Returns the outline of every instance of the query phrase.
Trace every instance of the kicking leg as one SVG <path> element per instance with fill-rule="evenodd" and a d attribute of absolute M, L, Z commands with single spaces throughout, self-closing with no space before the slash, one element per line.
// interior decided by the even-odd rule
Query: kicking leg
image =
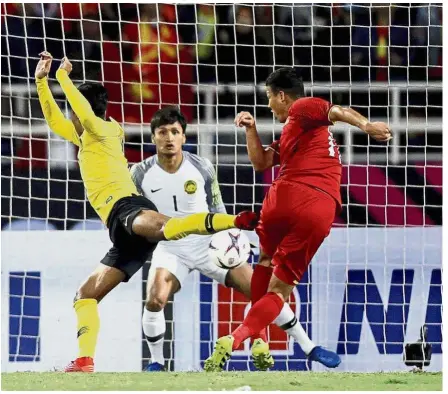
<path fill-rule="evenodd" d="M 77 317 L 77 334 L 79 351 L 78 358 L 67 366 L 65 372 L 93 372 L 94 367 L 93 363 L 100 323 L 98 311 L 98 303 L 112 290 L 125 279 L 125 274 L 121 271 L 115 268 L 100 264 L 97 268 L 86 280 L 80 287 L 77 292 L 74 301 L 74 307 Z"/>
<path fill-rule="evenodd" d="M 164 309 L 170 297 L 180 289 L 180 283 L 176 277 L 171 272 L 164 268 L 159 267 L 155 268 L 152 267 L 148 273 L 147 294 L 145 306 L 142 319 L 142 326 L 151 355 L 151 362 L 145 371 L 159 371 L 164 370 L 165 360 L 163 353 L 165 331 L 166 325 L 164 313 Z"/>
<path fill-rule="evenodd" d="M 237 215 L 201 213 L 192 214 L 182 218 L 171 218 L 155 211 L 147 210 L 142 210 L 132 221 L 132 231 L 136 234 L 142 236 L 151 242 L 155 242 L 163 240 L 177 240 L 192 234 L 208 235 L 217 232 L 233 228 L 239 228 L 247 230 L 253 230 L 258 222 L 258 218 L 256 214 L 252 212 L 244 211 Z"/>

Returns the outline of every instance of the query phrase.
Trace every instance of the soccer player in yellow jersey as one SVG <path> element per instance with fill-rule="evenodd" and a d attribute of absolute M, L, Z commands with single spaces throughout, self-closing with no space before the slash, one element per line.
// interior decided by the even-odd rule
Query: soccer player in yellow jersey
<path fill-rule="evenodd" d="M 199 213 L 182 218 L 170 218 L 157 212 L 155 205 L 147 199 L 139 195 L 131 177 L 123 151 L 124 133 L 119 124 L 111 118 L 106 122 L 105 117 L 108 100 L 107 90 L 100 83 L 85 83 L 76 88 L 69 76 L 73 66 L 65 57 L 56 73 L 56 77 L 72 109 L 71 119 L 66 119 L 56 103 L 49 88 L 47 78 L 53 59 L 48 52 L 43 52 L 35 73 L 38 95 L 45 118 L 51 129 L 57 134 L 73 143 L 79 147 L 78 158 L 82 177 L 90 203 L 107 227 L 113 245 L 94 272 L 90 275 L 77 291 L 74 302 L 78 323 L 78 338 L 79 356 L 66 367 L 65 372 L 93 372 L 94 368 L 93 360 L 99 328 L 98 302 L 120 283 L 125 282 L 138 271 L 150 256 L 159 241 L 180 239 L 190 234 L 209 234 L 231 228 L 253 229 L 258 221 L 256 215 L 251 212 L 242 212 L 237 216 L 222 214 Z"/>

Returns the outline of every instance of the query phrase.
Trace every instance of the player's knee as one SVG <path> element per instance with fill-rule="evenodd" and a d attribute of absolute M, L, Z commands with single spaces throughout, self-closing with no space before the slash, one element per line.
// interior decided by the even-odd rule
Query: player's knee
<path fill-rule="evenodd" d="M 87 281 L 82 285 L 81 285 L 77 291 L 75 296 L 74 301 L 75 302 L 82 299 L 94 299 L 98 301 L 98 303 L 101 299 L 101 298 L 98 293 L 94 290 L 96 289 L 90 285 L 89 281 Z"/>
<path fill-rule="evenodd" d="M 82 299 L 95 299 L 99 303 L 105 295 L 119 283 L 122 281 L 122 272 L 108 267 L 105 268 L 101 266 L 101 270 L 97 270 L 90 275 L 81 285 L 78 289 L 75 297 L 75 301 Z"/>
<path fill-rule="evenodd" d="M 164 297 L 158 296 L 151 296 L 150 298 L 146 300 L 146 302 L 145 306 L 148 311 L 153 312 L 158 312 L 163 310 L 166 305 L 167 301 L 168 300 Z"/>
<path fill-rule="evenodd" d="M 289 287 L 283 286 L 269 286 L 268 291 L 268 292 L 277 294 L 284 302 L 287 302 L 292 291 Z"/>
<path fill-rule="evenodd" d="M 148 210 L 144 210 L 138 215 L 134 218 L 132 225 L 132 231 L 136 234 L 151 240 L 156 241 L 164 240 L 162 228 L 166 221 L 166 217 L 162 215 L 157 212 Z"/>
<path fill-rule="evenodd" d="M 280 279 L 275 275 L 273 275 L 269 284 L 268 288 L 268 292 L 276 293 L 284 302 L 287 302 L 292 291 L 295 286 L 287 283 Z"/>
<path fill-rule="evenodd" d="M 135 234 L 139 235 L 143 235 L 146 231 L 147 229 L 147 215 L 144 213 L 147 211 L 142 211 L 135 217 L 132 223 L 132 230 Z"/>

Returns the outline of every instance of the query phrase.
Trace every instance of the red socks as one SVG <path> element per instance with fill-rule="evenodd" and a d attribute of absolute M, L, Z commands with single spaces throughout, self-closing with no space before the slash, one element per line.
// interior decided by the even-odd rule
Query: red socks
<path fill-rule="evenodd" d="M 251 301 L 253 305 L 259 300 L 266 294 L 271 277 L 272 277 L 273 269 L 272 267 L 267 267 L 257 264 L 254 270 L 251 281 Z"/>
<path fill-rule="evenodd" d="M 272 267 L 268 267 L 257 264 L 254 269 L 251 281 L 251 302 L 253 307 L 262 297 L 266 294 L 270 280 L 272 275 L 273 269 Z M 254 335 L 251 336 L 252 343 L 255 339 L 260 338 L 267 343 L 267 332 L 265 327 L 264 329 Z"/>
<path fill-rule="evenodd" d="M 271 323 L 273 322 L 280 313 L 283 307 L 284 302 L 280 296 L 272 292 L 270 292 L 265 295 L 250 309 L 248 314 L 243 322 L 231 335 L 234 337 L 233 350 L 237 349 L 243 341 L 264 329 Z"/>

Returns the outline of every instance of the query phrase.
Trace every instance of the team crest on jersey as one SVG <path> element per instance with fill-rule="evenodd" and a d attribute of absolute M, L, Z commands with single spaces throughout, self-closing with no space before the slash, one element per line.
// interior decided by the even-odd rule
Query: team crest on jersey
<path fill-rule="evenodd" d="M 197 185 L 195 181 L 191 180 L 188 180 L 184 185 L 184 189 L 187 194 L 193 194 L 195 193 L 197 189 Z"/>

